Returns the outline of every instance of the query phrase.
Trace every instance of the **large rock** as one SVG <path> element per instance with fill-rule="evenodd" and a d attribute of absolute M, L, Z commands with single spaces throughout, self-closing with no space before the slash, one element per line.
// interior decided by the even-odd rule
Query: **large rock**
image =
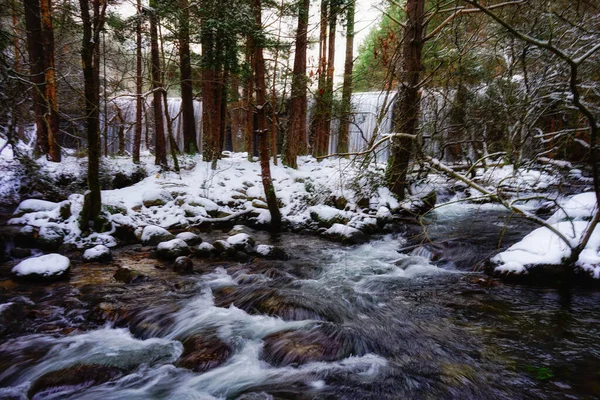
<path fill-rule="evenodd" d="M 57 394 L 66 395 L 94 385 L 98 385 L 107 382 L 120 378 L 124 372 L 120 369 L 115 367 L 100 365 L 91 365 L 79 364 L 63 369 L 49 372 L 43 375 L 34 382 L 29 389 L 27 395 L 31 399 L 56 398 Z"/>
<path fill-rule="evenodd" d="M 83 254 L 83 260 L 90 262 L 108 262 L 112 260 L 112 255 L 111 250 L 107 247 L 103 245 L 98 245 L 94 247 L 86 250 Z"/>
<path fill-rule="evenodd" d="M 357 229 L 346 225 L 338 224 L 334 224 L 322 234 L 327 237 L 327 238 L 349 244 L 356 244 L 364 242 L 366 239 L 364 233 Z"/>
<path fill-rule="evenodd" d="M 168 241 L 174 239 L 175 236 L 165 229 L 157 226 L 150 225 L 143 228 L 141 236 L 141 240 L 143 245 L 150 246 L 155 246 L 162 242 Z"/>
<path fill-rule="evenodd" d="M 189 257 L 185 256 L 179 256 L 175 261 L 173 265 L 173 270 L 178 273 L 183 274 L 188 274 L 193 273 L 193 263 Z"/>
<path fill-rule="evenodd" d="M 206 258 L 208 258 L 216 254 L 216 250 L 214 246 L 211 244 L 207 242 L 203 242 L 196 248 L 195 253 L 197 257 Z"/>
<path fill-rule="evenodd" d="M 348 213 L 344 211 L 339 210 L 336 208 L 324 205 L 320 205 L 316 206 L 313 206 L 308 209 L 311 219 L 316 222 L 321 226 L 328 228 L 337 223 L 344 224 L 350 221 L 349 220 Z"/>
<path fill-rule="evenodd" d="M 200 236 L 191 232 L 181 232 L 175 237 L 178 239 L 184 240 L 189 246 L 196 246 L 203 242 Z"/>
<path fill-rule="evenodd" d="M 228 359 L 232 353 L 231 348 L 214 334 L 195 334 L 183 340 L 184 349 L 182 355 L 176 363 L 176 366 L 189 369 L 196 372 L 204 372 L 220 365 Z"/>
<path fill-rule="evenodd" d="M 22 247 L 30 248 L 32 247 L 36 247 L 37 243 L 37 239 L 39 234 L 39 229 L 30 225 L 24 225 L 15 236 L 14 240 L 16 245 Z"/>
<path fill-rule="evenodd" d="M 142 196 L 142 202 L 145 207 L 162 206 L 168 203 L 169 201 L 173 201 L 173 197 L 168 191 L 164 190 L 156 189 L 158 190 L 153 190 L 144 192 Z"/>
<path fill-rule="evenodd" d="M 13 214 L 16 216 L 21 216 L 28 213 L 37 212 L 45 212 L 52 211 L 59 207 L 58 203 L 43 200 L 33 199 L 28 199 L 21 202 Z"/>
<path fill-rule="evenodd" d="M 20 278 L 32 280 L 39 280 L 43 281 L 48 280 L 54 280 L 62 278 L 68 273 L 70 266 L 70 260 L 66 257 L 59 254 L 49 254 L 38 257 L 30 258 L 22 261 L 14 267 L 11 272 L 17 277 Z"/>
<path fill-rule="evenodd" d="M 232 236 L 227 239 L 227 242 L 237 250 L 240 251 L 250 252 L 254 250 L 255 240 L 251 236 L 246 233 L 239 233 Z"/>
<path fill-rule="evenodd" d="M 55 251 L 63 244 L 64 240 L 65 233 L 62 227 L 55 223 L 48 223 L 40 228 L 38 235 L 37 242 L 37 246 L 43 250 L 48 251 Z"/>
<path fill-rule="evenodd" d="M 157 254 L 159 258 L 167 260 L 174 260 L 181 256 L 186 256 L 190 254 L 190 250 L 186 242 L 181 239 L 172 239 L 172 240 L 164 242 L 159 243 L 157 247 Z"/>
<path fill-rule="evenodd" d="M 138 271 L 126 266 L 122 266 L 124 267 L 119 267 L 113 277 L 118 281 L 126 284 L 144 282 L 149 278 L 147 276 Z"/>
<path fill-rule="evenodd" d="M 257 246 L 255 250 L 258 255 L 265 258 L 269 259 L 280 260 L 286 260 L 290 258 L 283 248 L 275 246 L 262 244 Z"/>

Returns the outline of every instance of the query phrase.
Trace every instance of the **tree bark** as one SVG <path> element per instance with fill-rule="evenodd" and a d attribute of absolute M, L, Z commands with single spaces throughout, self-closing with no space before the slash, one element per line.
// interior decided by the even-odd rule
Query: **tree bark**
<path fill-rule="evenodd" d="M 79 0 L 81 12 L 83 32 L 82 48 L 81 52 L 84 80 L 85 108 L 86 112 L 86 125 L 88 144 L 88 191 L 85 196 L 80 221 L 81 230 L 86 230 L 93 228 L 99 229 L 99 220 L 101 209 L 101 198 L 99 172 L 99 166 L 101 153 L 99 108 L 100 104 L 99 86 L 100 60 L 100 32 L 103 27 L 105 19 L 106 3 L 102 0 L 92 0 L 93 16 L 90 16 L 89 0 Z"/>
<path fill-rule="evenodd" d="M 298 15 L 298 25 L 296 35 L 296 46 L 294 62 L 291 93 L 290 116 L 290 126 L 284 140 L 283 147 L 282 162 L 286 165 L 293 168 L 297 168 L 297 155 L 306 153 L 307 105 L 307 81 L 306 72 L 308 36 L 309 0 L 301 0 Z"/>
<path fill-rule="evenodd" d="M 322 146 L 323 138 L 326 129 L 325 125 L 325 121 L 327 110 L 326 100 L 327 86 L 327 42 L 328 10 L 329 4 L 328 0 L 321 0 L 320 25 L 319 56 L 318 83 L 317 92 L 315 98 L 315 112 L 312 124 L 309 144 L 311 148 L 313 156 L 318 157 L 323 156 Z"/>
<path fill-rule="evenodd" d="M 38 0 L 24 0 L 25 18 L 25 26 L 27 33 L 27 44 L 29 56 L 30 70 L 30 79 L 34 85 L 32 89 L 32 96 L 36 125 L 36 142 L 34 152 L 36 158 L 49 153 L 48 132 L 48 128 L 45 122 L 44 115 L 46 113 L 45 90 L 43 39 L 40 12 L 40 5 Z"/>
<path fill-rule="evenodd" d="M 194 112 L 191 61 L 189 38 L 189 21 L 190 17 L 189 4 L 188 0 L 181 0 L 181 5 L 182 9 L 181 13 L 179 33 L 179 41 L 180 47 L 179 51 L 180 59 L 181 91 L 181 97 L 182 101 L 181 105 L 184 148 L 183 151 L 190 154 L 198 153 Z"/>
<path fill-rule="evenodd" d="M 418 127 L 418 121 L 420 110 L 420 98 L 419 85 L 422 68 L 422 53 L 424 41 L 424 33 L 426 28 L 424 8 L 425 0 L 408 0 L 406 7 L 407 19 L 404 29 L 404 38 L 402 51 L 401 82 L 396 101 L 393 109 L 392 132 L 397 133 L 404 133 L 410 135 L 416 135 Z M 405 198 L 406 182 L 413 141 L 401 136 L 391 138 L 390 156 L 386 173 L 389 189 L 401 200 Z"/>
<path fill-rule="evenodd" d="M 143 100 L 142 96 L 143 84 L 142 55 L 142 13 L 141 0 L 137 0 L 137 9 L 136 34 L 136 117 L 133 146 L 133 162 L 137 164 L 140 162 L 140 152 L 142 133 L 142 116 Z"/>
<path fill-rule="evenodd" d="M 246 109 L 245 134 L 245 144 L 248 160 L 252 162 L 254 153 L 254 113 L 252 110 L 254 87 L 254 71 L 251 67 L 245 84 L 245 94 L 244 105 Z M 254 41 L 250 34 L 247 38 L 246 49 L 246 63 L 252 67 L 254 64 L 253 57 L 254 49 Z"/>
<path fill-rule="evenodd" d="M 150 12 L 151 53 L 152 67 L 152 80 L 153 100 L 154 120 L 155 132 L 154 130 L 155 140 L 155 165 L 161 165 L 164 169 L 168 167 L 166 148 L 166 143 L 164 129 L 164 117 L 162 105 L 162 92 L 164 89 L 161 83 L 161 73 L 160 56 L 158 40 L 158 24 L 156 12 L 153 8 Z M 156 0 L 150 1 L 150 7 L 156 7 Z"/>
<path fill-rule="evenodd" d="M 279 208 L 277 199 L 271 177 L 268 143 L 268 135 L 266 111 L 266 94 L 265 69 L 262 46 L 262 42 L 255 43 L 254 60 L 256 99 L 257 134 L 259 139 L 259 146 L 262 181 L 267 203 L 271 216 L 271 226 L 273 230 L 279 230 L 281 226 L 281 214 Z M 252 0 L 257 29 L 262 28 L 261 15 L 261 0 Z"/>
<path fill-rule="evenodd" d="M 349 0 L 347 11 L 346 42 L 345 59 L 341 106 L 342 110 L 342 117 L 340 121 L 340 126 L 338 136 L 337 153 L 348 153 L 349 149 L 348 144 L 351 113 L 351 99 L 353 88 L 353 60 L 354 38 L 355 0 Z"/>

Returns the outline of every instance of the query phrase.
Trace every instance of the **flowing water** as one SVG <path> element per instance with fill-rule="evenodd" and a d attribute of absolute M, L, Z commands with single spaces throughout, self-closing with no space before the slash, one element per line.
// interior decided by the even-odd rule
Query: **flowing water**
<path fill-rule="evenodd" d="M 95 366 L 92 375 L 111 374 L 111 379 L 88 380 L 38 393 L 36 398 L 97 399 L 442 399 L 598 398 L 600 394 L 599 292 L 576 288 L 564 289 L 511 285 L 494 280 L 476 271 L 480 261 L 497 248 L 500 235 L 508 246 L 533 227 L 492 207 L 451 206 L 438 210 L 424 232 L 408 241 L 405 234 L 384 236 L 364 245 L 346 247 L 313 237 L 289 234 L 270 239 L 294 256 L 288 261 L 255 261 L 248 263 L 194 261 L 198 274 L 186 278 L 154 267 L 161 262 L 145 258 L 143 250 L 130 248 L 117 253 L 115 263 L 157 271 L 146 283 L 126 285 L 113 282 L 93 285 L 74 275 L 69 283 L 58 283 L 50 287 L 25 288 L 4 282 L 0 289 L 0 317 L 5 317 L 0 348 L 0 398 L 24 398 L 34 382 L 45 374 L 83 364 Z M 99 276 L 115 266 L 90 265 L 80 269 Z M 254 235 L 261 243 L 268 239 L 263 233 Z M 426 238 L 436 243 L 415 246 Z M 201 352 L 195 356 L 187 348 Z"/>

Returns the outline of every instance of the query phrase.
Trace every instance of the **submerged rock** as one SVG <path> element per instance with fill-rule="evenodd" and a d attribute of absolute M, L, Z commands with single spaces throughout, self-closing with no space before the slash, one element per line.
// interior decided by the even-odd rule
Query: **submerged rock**
<path fill-rule="evenodd" d="M 186 256 L 190 254 L 190 250 L 186 242 L 181 239 L 172 239 L 172 240 L 164 242 L 159 243 L 157 247 L 157 254 L 159 258 L 169 260 L 174 260 L 182 256 Z"/>
<path fill-rule="evenodd" d="M 162 242 L 171 240 L 175 238 L 175 236 L 165 229 L 157 226 L 150 225 L 145 227 L 144 226 L 141 236 L 141 240 L 143 245 L 150 246 L 155 246 Z"/>
<path fill-rule="evenodd" d="M 33 399 L 41 399 L 49 397 L 54 398 L 59 395 L 67 395 L 81 389 L 111 381 L 120 378 L 125 373 L 121 369 L 114 367 L 102 365 L 93 365 L 79 364 L 77 365 L 44 374 L 33 383 L 27 393 L 28 398 Z"/>
<path fill-rule="evenodd" d="M 67 275 L 70 267 L 70 259 L 59 254 L 49 254 L 43 256 L 26 259 L 22 261 L 14 267 L 13 266 L 12 272 L 16 277 L 31 280 L 35 280 L 46 281 L 59 279 Z"/>
<path fill-rule="evenodd" d="M 149 278 L 147 276 L 136 270 L 134 270 L 126 266 L 122 266 L 124 267 L 119 267 L 113 277 L 118 281 L 126 284 L 143 282 Z"/>
<path fill-rule="evenodd" d="M 108 262 L 112 260 L 112 255 L 111 250 L 107 247 L 103 245 L 98 245 L 86 250 L 83 254 L 83 259 L 90 262 Z"/>
<path fill-rule="evenodd" d="M 214 334 L 203 334 L 199 333 L 191 336 L 183 340 L 183 353 L 175 365 L 184 368 L 189 369 L 195 372 L 204 372 L 219 366 L 223 363 L 231 356 L 232 352 L 231 348 Z"/>

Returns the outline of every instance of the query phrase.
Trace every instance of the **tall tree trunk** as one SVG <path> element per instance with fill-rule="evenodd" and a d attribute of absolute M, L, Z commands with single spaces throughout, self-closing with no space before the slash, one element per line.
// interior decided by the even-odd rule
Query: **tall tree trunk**
<path fill-rule="evenodd" d="M 51 0 L 40 0 L 42 31 L 44 50 L 44 61 L 45 89 L 47 108 L 45 118 L 48 129 L 48 138 L 49 160 L 56 162 L 61 162 L 61 157 L 60 147 L 57 141 L 59 134 L 59 126 L 60 120 L 58 110 L 57 90 L 55 64 L 54 37 L 52 19 L 52 15 Z"/>
<path fill-rule="evenodd" d="M 158 26 L 157 15 L 155 10 L 156 0 L 151 0 L 150 5 L 153 8 L 150 13 L 151 52 L 152 68 L 152 79 L 153 101 L 155 136 L 155 165 L 161 165 L 164 169 L 168 167 L 165 136 L 164 129 L 164 117 L 162 105 L 162 92 L 164 89 L 161 83 L 161 73 L 160 56 L 158 40 Z"/>
<path fill-rule="evenodd" d="M 137 0 L 136 40 L 136 117 L 133 146 L 133 163 L 140 163 L 140 152 L 142 133 L 142 112 L 143 104 L 142 92 L 143 88 L 142 51 L 142 13 L 141 0 Z"/>
<path fill-rule="evenodd" d="M 254 113 L 252 109 L 252 104 L 254 89 L 254 73 L 253 68 L 250 68 L 245 86 L 245 94 L 244 103 L 246 110 L 245 133 L 245 146 L 247 153 L 248 160 L 253 162 L 254 144 Z M 254 64 L 253 60 L 254 46 L 254 41 L 250 34 L 247 38 L 246 49 L 246 63 L 252 67 Z"/>
<path fill-rule="evenodd" d="M 99 92 L 100 32 L 104 25 L 106 6 L 106 2 L 102 0 L 92 0 L 93 16 L 90 16 L 89 0 L 79 0 L 82 21 L 83 33 L 82 48 L 81 52 L 83 69 L 86 119 L 86 125 L 88 144 L 88 191 L 85 195 L 80 221 L 81 230 L 92 228 L 99 229 L 101 205 L 101 198 L 99 172 L 100 155 L 101 151 L 100 138 L 100 122 L 99 115 L 100 97 Z"/>
<path fill-rule="evenodd" d="M 39 0 L 24 0 L 25 18 L 25 26 L 27 33 L 27 44 L 29 56 L 30 70 L 30 79 L 33 83 L 32 94 L 36 125 L 36 143 L 34 153 L 35 158 L 49 153 L 48 132 L 48 128 L 45 122 L 44 115 L 46 113 L 44 65 L 44 56 L 42 30 Z"/>
<path fill-rule="evenodd" d="M 355 1 L 356 0 L 349 0 L 347 7 L 346 45 L 345 56 L 344 74 L 342 92 L 342 102 L 341 100 L 342 116 L 338 136 L 337 153 L 348 153 L 349 149 L 348 144 L 351 113 L 351 99 L 353 88 L 353 60 L 354 38 Z"/>
<path fill-rule="evenodd" d="M 412 135 L 416 135 L 418 128 L 418 121 L 420 109 L 420 100 L 419 85 L 422 68 L 422 53 L 424 41 L 424 32 L 426 28 L 424 9 L 425 0 L 408 0 L 406 7 L 407 19 L 404 29 L 404 36 L 402 52 L 401 83 L 393 110 L 392 132 Z M 386 173 L 388 186 L 393 193 L 401 200 L 405 197 L 406 182 L 413 141 L 406 137 L 393 137 L 391 143 L 390 156 Z"/>
<path fill-rule="evenodd" d="M 181 114 L 182 121 L 184 146 L 183 151 L 188 153 L 193 154 L 198 152 L 194 113 L 192 77 L 189 37 L 189 21 L 190 17 L 189 4 L 188 0 L 181 0 L 181 5 L 182 9 L 181 13 L 179 33 L 179 41 L 180 47 L 179 51 L 180 59 L 181 91 Z"/>
<path fill-rule="evenodd" d="M 215 36 L 212 29 L 204 25 L 204 17 L 201 32 L 202 58 L 202 114 L 203 144 L 202 148 L 203 156 L 203 160 L 208 162 L 214 160 L 215 146 L 215 136 L 218 134 L 214 131 L 217 126 L 216 114 L 215 83 L 216 78 L 214 65 L 215 61 Z"/>
<path fill-rule="evenodd" d="M 326 89 L 324 101 L 324 111 L 322 127 L 322 131 L 320 137 L 320 155 L 325 155 L 329 154 L 329 143 L 331 128 L 333 101 L 333 86 L 334 82 L 335 54 L 336 30 L 338 11 L 338 7 L 334 0 L 330 0 L 329 9 L 329 28 L 328 45 L 327 64 L 326 85 Z"/>
<path fill-rule="evenodd" d="M 298 25 L 296 35 L 296 47 L 294 61 L 291 95 L 290 114 L 290 125 L 287 133 L 284 139 L 283 147 L 282 162 L 286 165 L 293 168 L 297 168 L 297 155 L 306 153 L 307 105 L 307 78 L 306 74 L 309 8 L 310 0 L 301 0 L 298 13 Z"/>
<path fill-rule="evenodd" d="M 315 113 L 313 122 L 314 126 L 311 133 L 311 144 L 313 156 L 317 157 L 325 155 L 323 147 L 324 138 L 327 134 L 327 93 L 328 83 L 327 79 L 328 71 L 328 64 L 327 60 L 328 56 L 328 38 L 327 34 L 328 20 L 329 13 L 328 12 L 330 0 L 321 0 L 321 6 L 320 29 L 320 43 L 319 50 L 320 56 L 318 85 L 316 97 Z"/>
<path fill-rule="evenodd" d="M 279 230 L 281 227 L 281 214 L 279 208 L 277 199 L 271 177 L 268 143 L 268 135 L 266 111 L 266 97 L 265 66 L 263 56 L 262 42 L 255 43 L 254 71 L 255 69 L 256 95 L 257 133 L 259 140 L 259 146 L 261 169 L 262 181 L 268 206 L 271 216 L 271 226 L 273 230 Z M 257 28 L 262 28 L 261 15 L 261 0 L 252 0 Z"/>
<path fill-rule="evenodd" d="M 173 160 L 174 169 L 178 174 L 180 171 L 180 169 L 177 157 L 177 154 L 179 150 L 173 133 L 172 122 L 168 108 L 168 100 L 166 91 L 163 91 L 163 97 L 162 95 L 167 128 L 167 134 L 169 141 L 170 153 Z"/>

